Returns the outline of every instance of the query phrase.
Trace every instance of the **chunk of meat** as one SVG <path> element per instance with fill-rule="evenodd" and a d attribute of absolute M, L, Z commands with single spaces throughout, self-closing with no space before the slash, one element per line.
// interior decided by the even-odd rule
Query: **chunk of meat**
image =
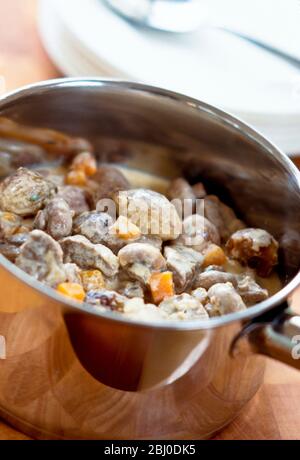
<path fill-rule="evenodd" d="M 13 244 L 5 242 L 0 242 L 0 254 L 2 255 L 10 261 L 13 262 L 15 262 L 16 258 L 20 255 L 20 247 L 17 246 Z"/>
<path fill-rule="evenodd" d="M 126 246 L 120 250 L 118 255 L 121 267 L 128 273 L 130 277 L 139 281 L 146 285 L 149 284 L 151 276 L 154 272 L 160 272 L 166 270 L 166 262 L 159 250 L 149 244 L 137 243 L 133 243 Z"/>
<path fill-rule="evenodd" d="M 212 195 L 207 195 L 204 199 L 203 201 L 204 203 L 203 207 L 204 215 L 208 220 L 214 224 L 218 231 L 222 238 L 225 231 L 225 225 L 220 211 L 219 200 L 216 196 Z"/>
<path fill-rule="evenodd" d="M 92 145 L 85 139 L 72 137 L 60 132 L 49 129 L 32 127 L 20 124 L 10 119 L 4 117 L 0 117 L 0 136 L 3 137 L 26 142 L 41 146 L 43 148 L 48 152 L 68 156 L 85 151 L 93 151 Z"/>
<path fill-rule="evenodd" d="M 22 224 L 22 218 L 19 216 L 15 214 L 8 212 L 1 212 L 0 210 L 0 238 L 1 240 L 5 240 L 16 233 L 21 226 Z"/>
<path fill-rule="evenodd" d="M 11 156 L 10 154 L 6 152 L 2 152 L 0 148 L 0 177 L 5 177 L 13 173 L 15 171 L 14 170 L 11 165 Z"/>
<path fill-rule="evenodd" d="M 79 187 L 75 186 L 63 186 L 59 187 L 57 197 L 64 199 L 68 204 L 71 210 L 74 212 L 75 216 L 79 215 L 90 210 L 88 194 L 85 190 Z"/>
<path fill-rule="evenodd" d="M 201 287 L 207 290 L 215 284 L 226 283 L 231 282 L 236 288 L 237 286 L 238 280 L 236 275 L 226 272 L 214 270 L 210 270 L 197 274 L 194 281 L 194 289 Z"/>
<path fill-rule="evenodd" d="M 116 168 L 109 166 L 103 166 L 98 169 L 96 173 L 93 177 L 88 183 L 88 190 L 92 197 L 95 207 L 99 200 L 111 198 L 113 194 L 122 191 L 130 189 L 130 184 L 124 175 Z"/>
<path fill-rule="evenodd" d="M 109 310 L 118 311 L 122 311 L 125 303 L 127 299 L 123 296 L 116 292 L 104 289 L 89 291 L 86 296 L 85 301 L 86 302 L 92 305 L 102 307 Z"/>
<path fill-rule="evenodd" d="M 207 195 L 204 199 L 204 216 L 211 222 L 216 226 L 221 237 L 221 240 L 225 242 L 233 232 L 234 232 L 245 227 L 244 223 L 238 219 L 234 211 L 228 206 L 221 202 L 217 196 L 213 195 Z"/>
<path fill-rule="evenodd" d="M 117 204 L 119 215 L 124 215 L 128 217 L 132 223 L 138 226 L 141 230 L 142 234 L 147 235 L 154 235 L 159 237 L 163 240 L 171 240 L 176 239 L 181 232 L 181 221 L 174 206 L 169 201 L 165 196 L 151 190 L 143 189 L 136 189 L 118 193 L 113 197 Z"/>
<path fill-rule="evenodd" d="M 27 240 L 21 248 L 20 253 L 16 260 L 16 265 L 37 280 L 42 281 L 51 286 L 55 287 L 66 280 L 66 275 L 63 263 L 63 253 L 61 247 L 53 238 L 42 231 L 38 230 L 34 230 L 29 235 Z"/>
<path fill-rule="evenodd" d="M 29 216 L 33 215 L 43 207 L 48 199 L 55 193 L 56 189 L 55 185 L 50 182 L 37 173 L 24 168 L 19 168 L 17 172 L 3 181 L 0 186 L 0 210 L 14 213 L 20 216 Z"/>
<path fill-rule="evenodd" d="M 232 283 L 228 282 L 226 283 L 218 283 L 213 285 L 208 291 L 208 296 L 210 301 L 211 309 L 211 315 L 223 315 L 244 310 L 247 308 L 243 301 L 241 297 L 237 292 L 234 287 Z"/>
<path fill-rule="evenodd" d="M 107 213 L 103 213 L 95 211 L 91 211 L 93 212 L 84 213 L 76 218 L 74 222 L 73 229 L 73 233 L 85 236 L 88 239 L 95 244 L 102 244 L 108 247 L 112 251 L 116 254 L 127 244 L 131 242 L 130 240 L 126 240 L 117 236 L 110 231 L 114 224 L 113 218 Z"/>
<path fill-rule="evenodd" d="M 248 229 L 239 230 L 230 237 L 226 245 L 226 247 L 231 257 L 248 266 L 255 269 L 259 276 L 266 277 L 270 274 L 273 268 L 278 262 L 278 244 L 271 234 L 265 230 L 252 228 L 246 228 Z"/>
<path fill-rule="evenodd" d="M 88 239 L 81 235 L 78 235 L 70 237 L 64 238 L 60 243 L 63 249 L 65 263 L 73 262 L 83 269 L 98 269 L 107 276 L 113 276 L 118 273 L 119 265 L 118 258 L 113 254 L 111 250 L 103 245 L 91 243 Z"/>
<path fill-rule="evenodd" d="M 204 307 L 198 300 L 198 299 L 188 294 L 184 293 L 184 294 L 174 296 L 166 299 L 159 305 L 159 309 L 167 314 L 168 319 L 186 320 L 199 319 L 208 319 L 208 315 Z"/>
<path fill-rule="evenodd" d="M 12 262 L 15 262 L 15 259 L 19 256 L 20 252 L 20 248 L 27 240 L 29 236 L 29 233 L 16 233 L 6 238 L 5 242 L 0 242 L 0 254 L 1 254 L 5 257 Z"/>
<path fill-rule="evenodd" d="M 251 276 L 240 275 L 238 283 L 237 290 L 246 305 L 249 306 L 253 305 L 267 299 L 269 295 L 267 290 L 258 285 Z"/>
<path fill-rule="evenodd" d="M 177 210 L 178 214 L 181 218 L 193 214 L 195 211 L 196 197 L 191 186 L 185 179 L 181 178 L 177 178 L 171 182 L 166 194 L 170 201 L 176 200 L 173 203 Z"/>
<path fill-rule="evenodd" d="M 49 201 L 44 210 L 39 211 L 37 215 L 34 224 L 35 229 L 45 230 L 49 234 L 55 239 L 58 240 L 68 236 L 72 233 L 73 219 L 73 212 L 65 200 L 59 197 L 55 197 Z"/>
<path fill-rule="evenodd" d="M 188 289 L 193 281 L 196 272 L 201 266 L 203 262 L 203 256 L 198 252 L 190 248 L 183 246 L 166 246 L 164 249 L 164 255 L 167 262 L 167 267 L 173 274 L 175 288 L 177 293 L 182 293 L 183 291 Z"/>
<path fill-rule="evenodd" d="M 82 235 L 90 240 L 93 244 L 106 244 L 108 237 L 108 233 L 110 228 L 114 222 L 112 217 L 107 213 L 102 213 L 95 211 L 83 213 L 74 220 L 73 229 L 73 233 Z"/>
<path fill-rule="evenodd" d="M 206 249 L 209 244 L 213 243 L 220 246 L 220 236 L 216 226 L 204 217 L 199 215 L 193 215 L 186 218 L 183 222 L 183 231 L 179 238 L 175 241 L 179 244 L 190 247 L 197 251 L 201 252 Z"/>
<path fill-rule="evenodd" d="M 235 232 L 239 230 L 244 229 L 246 226 L 244 222 L 242 220 L 238 219 L 233 209 L 230 207 L 226 205 L 219 200 L 220 211 L 224 224 L 224 225 L 226 232 L 222 235 L 225 242 L 229 237 L 231 235 Z"/>
<path fill-rule="evenodd" d="M 35 145 L 30 144 L 22 142 L 14 141 L 10 139 L 6 139 L 0 138 L 0 176 L 6 176 L 13 173 L 17 169 L 23 166 L 27 166 L 36 164 L 40 164 L 46 160 L 46 152 L 41 148 Z"/>
<path fill-rule="evenodd" d="M 203 184 L 204 183 L 198 182 L 200 183 L 197 183 L 192 187 L 194 195 L 195 195 L 197 199 L 203 199 L 207 194 L 207 193 Z"/>

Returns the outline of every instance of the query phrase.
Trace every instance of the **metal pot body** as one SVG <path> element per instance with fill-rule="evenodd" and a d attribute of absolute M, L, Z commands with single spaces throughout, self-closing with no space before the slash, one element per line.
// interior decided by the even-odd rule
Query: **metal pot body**
<path fill-rule="evenodd" d="M 142 324 L 127 321 L 111 314 L 96 314 L 87 307 L 68 303 L 2 259 L 0 266 L 1 291 L 0 314 L 0 333 L 6 340 L 7 359 L 0 361 L 0 412 L 5 418 L 32 435 L 39 437 L 71 438 L 152 439 L 207 438 L 231 421 L 256 392 L 263 381 L 264 358 L 252 351 L 270 355 L 296 366 L 300 363 L 291 359 L 291 336 L 300 329 L 286 312 L 285 299 L 299 283 L 297 274 L 300 260 L 299 227 L 300 196 L 299 177 L 289 160 L 258 134 L 231 116 L 203 103 L 162 90 L 129 83 L 77 79 L 48 82 L 25 89 L 0 100 L 0 116 L 7 116 L 28 124 L 52 128 L 87 137 L 94 143 L 102 161 L 114 162 L 171 178 L 183 173 L 191 182 L 203 177 L 250 225 L 268 229 L 280 240 L 280 272 L 284 287 L 278 294 L 242 314 L 231 315 L 204 323 Z M 289 339 L 288 346 L 273 346 L 283 334 Z"/>

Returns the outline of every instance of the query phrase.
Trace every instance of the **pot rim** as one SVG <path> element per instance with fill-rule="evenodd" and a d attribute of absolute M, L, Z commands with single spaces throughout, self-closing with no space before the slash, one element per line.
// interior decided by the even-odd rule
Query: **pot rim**
<path fill-rule="evenodd" d="M 95 86 L 99 87 L 112 86 L 129 91 L 142 93 L 173 100 L 180 105 L 187 106 L 192 110 L 198 110 L 207 113 L 233 128 L 245 137 L 258 144 L 271 155 L 275 156 L 278 161 L 292 174 L 298 185 L 300 192 L 300 172 L 289 158 L 279 148 L 248 124 L 233 115 L 207 103 L 166 89 L 122 79 L 89 77 L 79 77 L 75 78 L 61 78 L 47 80 L 24 86 L 5 94 L 0 97 L 0 116 L 3 104 L 8 104 L 17 100 L 21 96 L 29 94 L 38 94 L 39 90 L 61 87 Z M 81 303 L 64 298 L 53 289 L 36 280 L 0 254 L 0 265 L 9 272 L 34 290 L 79 313 L 85 313 L 108 320 L 121 322 L 129 325 L 151 329 L 170 329 L 179 331 L 211 329 L 224 326 L 234 322 L 250 320 L 270 310 L 277 305 L 285 302 L 290 294 L 300 285 L 300 270 L 286 286 L 269 298 L 243 311 L 229 314 L 207 320 L 173 321 L 168 320 L 154 321 L 140 321 L 127 318 L 119 313 L 109 311 L 105 312 L 99 311 L 94 307 L 86 303 Z"/>

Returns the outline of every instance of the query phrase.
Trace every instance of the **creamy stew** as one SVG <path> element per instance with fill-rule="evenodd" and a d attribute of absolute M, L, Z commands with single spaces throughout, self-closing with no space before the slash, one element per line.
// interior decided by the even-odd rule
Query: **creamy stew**
<path fill-rule="evenodd" d="M 25 127 L 5 118 L 0 118 L 0 175 L 2 179 L 0 186 L 0 253 L 35 279 L 49 286 L 62 295 L 78 302 L 85 302 L 100 311 L 112 310 L 133 319 L 146 320 L 181 320 L 206 319 L 244 310 L 266 299 L 281 288 L 275 269 L 278 261 L 278 242 L 264 229 L 248 228 L 218 196 L 207 193 L 202 183 L 191 184 L 181 177 L 170 181 L 137 171 L 99 163 L 93 147 L 88 141 L 49 130 Z"/>

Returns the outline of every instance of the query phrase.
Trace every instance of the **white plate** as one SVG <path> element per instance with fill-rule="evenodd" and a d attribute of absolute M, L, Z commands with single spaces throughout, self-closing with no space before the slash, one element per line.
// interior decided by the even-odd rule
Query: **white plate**
<path fill-rule="evenodd" d="M 300 72 L 278 59 L 251 45 L 217 30 L 203 29 L 192 35 L 175 36 L 148 30 L 136 28 L 114 14 L 99 0 L 84 0 L 84 6 L 82 0 L 43 0 L 40 27 L 44 42 L 49 53 L 65 74 L 73 76 L 93 75 L 119 77 L 145 82 L 177 91 L 206 101 L 222 108 L 242 118 L 256 127 L 287 152 L 300 152 Z"/>

